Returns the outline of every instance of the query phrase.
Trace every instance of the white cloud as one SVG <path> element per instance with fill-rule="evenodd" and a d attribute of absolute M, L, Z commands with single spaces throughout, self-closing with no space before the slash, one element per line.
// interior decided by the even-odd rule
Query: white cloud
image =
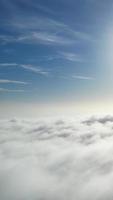
<path fill-rule="evenodd" d="M 80 55 L 69 52 L 60 52 L 60 54 L 62 57 L 63 58 L 69 61 L 76 62 L 82 62 L 83 60 L 80 56 Z"/>
<path fill-rule="evenodd" d="M 21 64 L 20 67 L 24 69 L 38 74 L 46 76 L 50 73 L 46 71 L 45 71 L 38 67 L 34 67 L 33 65 L 29 65 Z"/>
<path fill-rule="evenodd" d="M 25 64 L 11 63 L 0 63 L 0 66 L 3 67 L 15 67 L 22 68 L 28 71 L 38 74 L 45 76 L 48 76 L 49 74 L 49 72 L 42 69 L 42 68 L 35 66 L 34 66 L 30 64 Z"/>
<path fill-rule="evenodd" d="M 3 84 L 7 83 L 16 84 L 20 84 L 24 85 L 29 84 L 27 82 L 14 80 L 2 79 L 0 79 L 0 83 L 4 83 Z"/>
<path fill-rule="evenodd" d="M 17 90 L 12 89 L 2 88 L 0 88 L 0 92 L 7 92 L 11 93 L 9 92 L 13 93 L 17 93 L 24 92 L 24 90 L 16 89 Z"/>
<path fill-rule="evenodd" d="M 61 75 L 59 78 L 71 81 L 73 81 L 77 79 L 80 80 L 87 80 L 85 81 L 90 80 L 88 81 L 92 80 L 91 81 L 95 80 L 95 78 L 90 76 L 79 75 L 75 75 L 67 76 Z"/>
<path fill-rule="evenodd" d="M 16 119 L 8 120 L 0 120 L 0 186 L 0 199 L 5 200 L 35 200 L 39 199 L 48 200 L 91 200 L 105 200 L 112 199 L 113 195 L 113 155 L 112 157 L 113 149 L 113 133 L 112 129 L 113 125 L 113 117 L 102 116 L 104 117 L 93 117 L 98 120 L 93 123 L 89 124 L 83 122 L 91 119 L 85 118 L 81 120 L 73 119 L 40 120 L 20 120 Z M 106 120 L 106 123 L 100 123 L 100 119 Z"/>
<path fill-rule="evenodd" d="M 18 64 L 16 63 L 0 63 L 0 66 L 6 67 L 9 66 L 18 66 Z"/>
<path fill-rule="evenodd" d="M 6 24 L 4 22 L 4 26 L 9 29 L 10 28 L 12 28 L 13 32 L 12 34 L 8 35 L 2 35 L 1 34 L 0 39 L 3 44 L 8 43 L 18 42 L 25 43 L 31 43 L 35 44 L 40 43 L 44 44 L 61 45 L 67 45 L 77 43 L 75 42 L 83 40 L 88 41 L 93 41 L 94 39 L 87 33 L 81 32 L 77 30 L 75 30 L 70 27 L 62 22 L 57 21 L 50 18 L 47 18 L 38 16 L 23 16 L 25 17 L 19 16 L 17 16 L 13 18 Z"/>
<path fill-rule="evenodd" d="M 15 35 L 10 37 L 5 35 L 1 37 L 0 35 L 0 39 L 2 43 L 2 44 L 13 43 L 20 43 L 37 44 L 41 44 L 39 43 L 47 45 L 49 44 L 54 45 L 52 44 L 59 45 L 66 45 L 75 43 L 75 40 L 67 37 L 59 36 L 53 33 L 45 32 L 37 31 L 39 32 L 34 31 L 30 31 L 25 34 L 20 34 L 16 36 Z"/>
<path fill-rule="evenodd" d="M 100 123 L 104 124 L 108 122 L 113 122 L 113 116 L 110 116 L 108 115 L 104 117 L 96 117 L 94 116 L 88 119 L 83 122 L 84 123 L 88 125 L 91 125 L 95 123 Z"/>
<path fill-rule="evenodd" d="M 95 80 L 95 78 L 93 77 L 86 76 L 78 75 L 74 75 L 71 77 L 75 79 L 88 80 Z"/>

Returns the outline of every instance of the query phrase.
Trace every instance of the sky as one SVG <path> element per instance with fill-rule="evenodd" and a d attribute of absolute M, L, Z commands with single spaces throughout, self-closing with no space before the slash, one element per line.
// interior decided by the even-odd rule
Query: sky
<path fill-rule="evenodd" d="M 17 115 L 25 113 L 28 115 L 36 113 L 39 115 L 47 113 L 58 113 L 61 111 L 65 113 L 67 109 L 71 114 L 75 109 L 78 113 L 82 108 L 86 111 L 96 110 L 100 109 L 101 111 L 110 110 L 111 112 L 112 106 L 113 90 L 112 86 L 113 82 L 112 78 L 113 70 L 113 58 L 112 54 L 113 50 L 113 0 L 31 0 L 1 0 L 0 3 L 0 108 L 1 112 L 0 116 Z"/>

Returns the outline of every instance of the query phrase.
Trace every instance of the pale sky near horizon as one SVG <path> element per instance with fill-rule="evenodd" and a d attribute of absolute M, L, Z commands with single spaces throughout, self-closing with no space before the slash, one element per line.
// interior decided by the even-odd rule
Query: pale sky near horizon
<path fill-rule="evenodd" d="M 100 111 L 112 111 L 113 87 L 113 19 L 113 0 L 53 0 L 1 0 L 0 3 L 0 82 L 0 117 L 9 115 L 18 116 L 19 112 L 23 115 L 22 110 L 26 116 L 34 112 L 35 114 L 39 111 L 38 115 L 64 112 L 70 113 L 75 111 L 79 112 L 83 111 L 87 112 Z"/>

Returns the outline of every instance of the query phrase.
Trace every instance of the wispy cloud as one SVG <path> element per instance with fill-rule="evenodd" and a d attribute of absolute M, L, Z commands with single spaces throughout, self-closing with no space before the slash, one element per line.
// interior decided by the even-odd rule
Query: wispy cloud
<path fill-rule="evenodd" d="M 24 85 L 29 84 L 26 82 L 14 80 L 2 79 L 0 79 L 0 83 L 6 84 L 4 83 L 8 84 L 7 83 L 15 84 L 19 84 Z"/>
<path fill-rule="evenodd" d="M 45 32 L 37 31 L 39 32 L 34 31 L 33 32 L 29 32 L 25 34 L 15 35 L 14 35 L 10 37 L 11 36 L 7 36 L 5 35 L 1 37 L 0 35 L 0 40 L 2 44 L 13 43 L 20 43 L 37 44 L 43 44 L 47 45 L 50 44 L 63 45 L 72 44 L 76 42 L 74 39 L 62 36 L 56 35 L 53 33 Z"/>
<path fill-rule="evenodd" d="M 76 79 L 81 80 L 95 80 L 95 78 L 90 76 L 78 75 L 73 75 L 67 76 L 63 75 L 59 77 L 59 78 L 67 80 L 72 81 Z"/>
<path fill-rule="evenodd" d="M 37 68 L 31 65 L 27 65 L 23 64 L 21 65 L 20 66 L 20 67 L 26 70 L 39 74 L 46 76 L 50 73 L 46 71 L 45 71 L 40 68 Z"/>
<path fill-rule="evenodd" d="M 60 54 L 61 58 L 65 59 L 69 61 L 76 62 L 82 62 L 83 60 L 80 56 L 80 55 L 69 52 L 60 52 Z"/>
<path fill-rule="evenodd" d="M 74 62 L 85 62 L 85 59 L 82 58 L 81 55 L 75 53 L 69 52 L 58 51 L 56 54 L 54 54 L 43 56 L 45 55 L 41 56 L 37 56 L 37 58 L 33 59 L 29 59 L 29 61 L 37 61 L 38 58 L 38 61 L 45 61 L 60 60 L 64 60 Z"/>
<path fill-rule="evenodd" d="M 42 68 L 35 66 L 34 66 L 30 64 L 25 64 L 11 63 L 0 63 L 0 66 L 3 67 L 14 67 L 23 68 L 23 69 L 34 73 L 37 74 L 44 76 L 48 76 L 49 74 L 49 72 L 42 69 Z"/>
<path fill-rule="evenodd" d="M 0 63 L 0 66 L 4 67 L 11 66 L 18 66 L 18 64 L 16 63 Z"/>
<path fill-rule="evenodd" d="M 93 77 L 87 76 L 77 75 L 73 75 L 72 78 L 74 79 L 87 80 L 95 80 L 95 78 Z"/>
<path fill-rule="evenodd" d="M 29 64 L 25 64 L 9 63 L 0 63 L 0 66 L 3 67 L 16 67 L 21 68 L 27 71 L 32 72 L 36 74 L 37 74 L 48 77 L 50 74 L 50 72 L 48 71 L 46 71 L 42 69 L 39 67 L 34 66 L 34 65 Z M 78 79 L 81 80 L 95 80 L 95 78 L 91 76 L 77 75 L 75 75 L 77 74 L 68 76 L 62 75 L 58 77 L 60 78 L 70 80 Z M 25 84 L 23 85 L 27 84 L 26 82 L 13 80 L 4 80 L 0 79 L 0 83 L 10 83 Z"/>
<path fill-rule="evenodd" d="M 66 24 L 62 22 L 57 21 L 50 18 L 35 16 L 24 16 L 24 19 L 22 16 L 18 16 L 9 21 L 5 26 L 9 30 L 10 27 L 12 31 L 10 35 L 1 35 L 0 38 L 1 42 L 5 44 L 6 43 L 14 42 L 25 43 L 35 43 L 35 44 L 39 43 L 46 44 L 65 45 L 73 44 L 79 41 L 83 40 L 92 41 L 93 39 L 89 34 L 75 30 L 70 27 Z"/>
<path fill-rule="evenodd" d="M 17 89 L 19 90 L 15 90 L 4 88 L 0 88 L 0 92 L 7 92 L 11 93 L 9 92 L 14 93 L 20 93 L 25 91 L 23 90 L 21 90 Z"/>
<path fill-rule="evenodd" d="M 36 5 L 38 4 L 34 4 L 35 8 L 36 8 L 41 11 L 48 14 L 54 15 L 58 14 L 58 9 L 56 12 L 54 9 L 54 11 L 51 9 L 43 5 L 38 5 L 40 4 Z"/>

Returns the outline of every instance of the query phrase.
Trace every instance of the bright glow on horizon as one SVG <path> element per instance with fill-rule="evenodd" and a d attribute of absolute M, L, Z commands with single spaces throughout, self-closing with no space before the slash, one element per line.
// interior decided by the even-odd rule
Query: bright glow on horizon
<path fill-rule="evenodd" d="M 112 114 L 113 110 L 113 103 L 112 101 L 108 101 L 106 100 L 105 102 L 100 101 L 94 102 L 76 102 L 64 103 L 66 102 L 60 103 L 55 103 L 57 104 L 52 103 L 47 104 L 29 103 L 1 103 L 0 108 L 1 112 L 0 114 L 0 118 L 10 118 L 14 117 L 19 118 L 32 118 L 39 117 L 37 118 L 44 117 L 50 117 L 63 116 L 67 117 L 83 115 L 96 114 Z"/>

